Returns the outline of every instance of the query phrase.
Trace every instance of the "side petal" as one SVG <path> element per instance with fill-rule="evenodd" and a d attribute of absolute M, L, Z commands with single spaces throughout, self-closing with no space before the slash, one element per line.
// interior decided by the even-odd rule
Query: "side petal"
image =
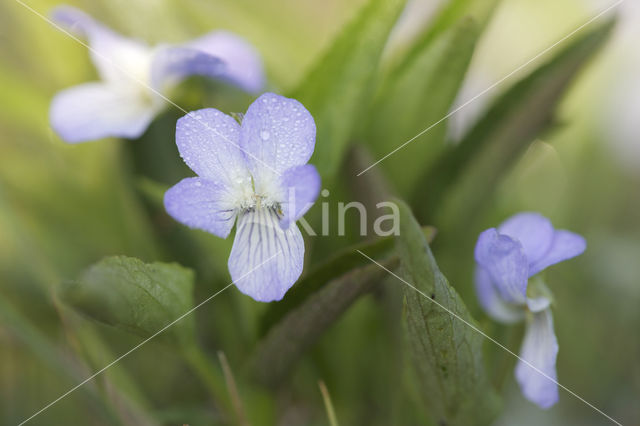
<path fill-rule="evenodd" d="M 204 179 L 196 178 L 185 178 L 166 192 L 164 198 L 165 209 L 174 219 L 192 228 L 204 230 L 225 239 L 229 234 L 235 221 L 236 213 L 230 199 L 230 195 L 225 187 Z"/>
<path fill-rule="evenodd" d="M 199 175 L 222 185 L 231 186 L 244 183 L 250 184 L 245 158 L 240 148 L 239 141 L 240 128 L 237 122 L 231 117 L 213 108 L 209 108 L 191 112 L 179 119 L 176 126 L 176 142 L 180 155 L 188 166 Z"/>
<path fill-rule="evenodd" d="M 215 31 L 185 44 L 185 47 L 196 49 L 206 53 L 223 61 L 225 64 L 224 72 L 211 76 L 228 82 L 238 86 L 246 91 L 254 93 L 260 91 L 264 85 L 264 72 L 262 60 L 259 54 L 252 45 L 242 38 L 229 32 L 221 31 Z"/>
<path fill-rule="evenodd" d="M 514 323 L 523 319 L 524 315 L 523 309 L 507 303 L 503 300 L 493 284 L 489 275 L 483 268 L 477 267 L 475 271 L 474 277 L 476 292 L 478 298 L 481 305 L 488 315 L 498 321 L 505 323 Z"/>
<path fill-rule="evenodd" d="M 155 108 L 148 103 L 131 93 L 122 91 L 101 83 L 86 83 L 60 92 L 53 98 L 50 110 L 50 122 L 53 129 L 59 134 L 61 138 L 70 143 L 76 143 L 108 137 L 136 138 L 143 134 L 155 114 Z"/>
<path fill-rule="evenodd" d="M 501 224 L 498 228 L 498 232 L 519 241 L 522 245 L 530 265 L 543 257 L 551 245 L 554 234 L 554 230 L 550 221 L 545 217 L 540 214 L 532 212 L 525 212 L 514 215 Z"/>
<path fill-rule="evenodd" d="M 506 303 L 518 305 L 524 304 L 526 300 L 526 290 L 528 278 L 528 261 L 521 244 L 508 236 L 499 234 L 494 227 L 481 233 L 478 239 L 475 249 L 475 258 L 478 263 L 489 275 L 497 291 Z"/>
<path fill-rule="evenodd" d="M 531 266 L 529 274 L 531 276 L 535 275 L 549 266 L 579 255 L 585 251 L 586 247 L 586 240 L 580 235 L 564 230 L 555 230 L 553 241 L 550 248 L 545 255 Z"/>
<path fill-rule="evenodd" d="M 279 224 L 285 229 L 305 214 L 314 203 L 320 191 L 321 179 L 316 169 L 313 165 L 307 164 L 307 165 L 295 167 L 288 170 L 283 174 L 281 180 L 283 188 L 286 192 L 284 200 L 281 205 L 283 216 Z"/>
<path fill-rule="evenodd" d="M 183 79 L 192 75 L 198 75 L 212 77 L 219 77 L 224 76 L 227 70 L 227 66 L 221 59 L 196 49 L 178 46 L 164 46 L 156 49 L 153 55 L 151 67 L 151 84 L 154 89 L 163 92 L 166 88 L 177 84 Z"/>
<path fill-rule="evenodd" d="M 550 407 L 558 401 L 558 391 L 556 369 L 556 361 L 558 350 L 558 343 L 553 328 L 552 312 L 548 309 L 533 315 L 533 320 L 528 324 L 521 350 L 520 357 L 528 362 L 519 361 L 516 367 L 515 376 L 525 397 L 532 402 L 545 409 Z"/>
<path fill-rule="evenodd" d="M 246 153 L 249 166 L 255 177 L 264 174 L 280 174 L 293 167 L 306 164 L 312 155 L 315 145 L 316 126 L 312 116 L 298 101 L 271 93 L 265 93 L 250 105 L 242 121 L 241 138 L 241 145 Z"/>
<path fill-rule="evenodd" d="M 107 82 L 114 84 L 140 85 L 142 83 L 148 83 L 150 76 L 151 49 L 143 43 L 120 35 L 95 20 L 87 14 L 75 8 L 68 6 L 58 6 L 51 14 L 53 21 L 70 31 L 82 37 L 86 38 L 91 48 L 90 55 L 102 79 Z"/>
<path fill-rule="evenodd" d="M 267 302 L 280 300 L 299 277 L 302 272 L 304 255 L 304 243 L 301 233 L 295 224 L 284 230 L 280 227 L 276 211 L 262 208 L 255 211 L 248 212 L 239 217 L 236 234 L 228 264 L 232 279 L 241 292 L 250 296 L 257 301 Z"/>

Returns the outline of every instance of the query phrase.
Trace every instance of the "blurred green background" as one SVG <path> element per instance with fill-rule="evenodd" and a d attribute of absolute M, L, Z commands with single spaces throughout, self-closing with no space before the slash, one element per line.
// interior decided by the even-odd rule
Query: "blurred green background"
<path fill-rule="evenodd" d="M 88 320 L 60 301 L 59 288 L 106 255 L 125 255 L 151 261 L 178 262 L 196 271 L 194 299 L 197 303 L 229 283 L 226 261 L 231 242 L 182 228 L 164 214 L 158 201 L 160 190 L 190 173 L 178 159 L 173 132 L 179 112 L 168 109 L 139 141 L 106 140 L 72 146 L 61 141 L 48 126 L 48 106 L 53 95 L 61 89 L 96 78 L 86 50 L 15 0 L 2 0 L 0 10 L 0 424 L 19 423 L 141 341 L 138 336 Z M 493 324 L 479 309 L 472 290 L 472 248 L 478 232 L 521 210 L 536 210 L 550 217 L 555 226 L 584 234 L 589 244 L 585 254 L 550 271 L 545 279 L 555 295 L 555 323 L 559 344 L 558 381 L 624 424 L 640 424 L 640 170 L 640 54 L 635 43 L 640 37 L 640 11 L 629 0 L 618 8 L 619 21 L 608 42 L 571 85 L 550 127 L 537 136 L 494 188 L 490 206 L 482 210 L 456 211 L 458 222 L 426 213 L 419 219 L 441 230 L 432 247 L 441 268 L 483 328 L 517 352 L 520 331 Z M 403 385 L 403 356 L 397 354 L 397 334 L 386 294 L 401 291 L 399 282 L 386 282 L 384 292 L 360 300 L 326 332 L 298 366 L 288 384 L 270 391 L 239 378 L 239 392 L 252 425 L 329 425 L 317 380 L 325 380 L 341 425 L 431 424 L 412 391 Z M 87 0 L 72 3 L 122 33 L 152 42 L 179 42 L 222 27 L 246 37 L 263 55 L 272 92 L 291 93 L 345 24 L 351 21 L 365 1 L 231 0 Z M 197 371 L 174 346 L 160 339 L 152 341 L 28 423 L 36 425 L 81 424 L 220 424 L 220 418 Z M 574 0 L 507 0 L 500 3 L 478 43 L 456 104 L 464 103 L 594 16 L 609 2 Z M 210 368 L 220 369 L 216 351 L 223 350 L 235 375 L 240 376 L 260 334 L 262 316 L 268 308 L 231 289 L 194 313 Z M 512 377 L 514 361 L 487 342 L 485 350 L 502 382 L 503 410 L 495 424 L 609 424 L 605 418 L 562 390 L 559 404 L 545 412 L 523 399 Z M 417 138 L 397 160 L 383 163 L 376 169 L 395 194 L 409 200 L 419 212 L 421 192 L 428 199 L 430 182 L 416 178 L 428 162 Z M 390 64 L 405 53 L 444 2 L 414 0 L 400 20 L 382 58 Z M 252 99 L 229 89 L 197 80 L 185 83 L 176 97 L 185 108 L 212 106 L 228 111 L 244 111 Z M 550 51 L 432 131 L 456 142 L 499 94 L 555 54 Z M 308 238 L 308 269 L 359 239 L 355 235 Z M 340 179 L 324 179 L 332 194 L 328 202 L 349 201 L 358 179 L 345 163 Z M 353 131 L 375 160 L 408 139 L 390 129 L 398 138 L 375 145 L 367 128 Z M 58 3 L 42 0 L 25 2 L 44 16 Z M 385 124 L 403 121 L 392 111 L 383 116 Z M 319 224 L 319 206 L 308 215 L 311 224 Z M 435 121 L 424 118 L 423 129 Z"/>

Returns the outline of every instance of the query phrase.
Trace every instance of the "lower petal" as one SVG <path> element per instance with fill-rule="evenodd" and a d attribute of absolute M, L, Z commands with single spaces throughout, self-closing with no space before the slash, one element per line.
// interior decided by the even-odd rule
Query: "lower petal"
<path fill-rule="evenodd" d="M 265 302 L 280 300 L 302 273 L 304 256 L 304 243 L 301 233 L 295 224 L 284 230 L 280 226 L 278 217 L 275 211 L 271 209 L 264 208 L 248 212 L 239 217 L 235 239 L 228 263 L 230 274 L 238 289 L 258 301 Z"/>
<path fill-rule="evenodd" d="M 552 312 L 548 309 L 533 315 L 533 320 L 528 323 L 520 355 L 521 359 L 517 364 L 515 373 L 516 378 L 525 397 L 532 402 L 545 409 L 554 405 L 558 400 L 558 391 L 556 369 L 556 361 L 558 350 L 558 343 L 553 328 Z"/>
<path fill-rule="evenodd" d="M 67 142 L 75 143 L 110 137 L 136 138 L 142 135 L 154 117 L 154 108 L 135 95 L 114 89 L 110 86 L 100 83 L 86 83 L 63 91 L 57 94 L 52 101 L 50 112 L 50 120 L 52 128 Z"/>

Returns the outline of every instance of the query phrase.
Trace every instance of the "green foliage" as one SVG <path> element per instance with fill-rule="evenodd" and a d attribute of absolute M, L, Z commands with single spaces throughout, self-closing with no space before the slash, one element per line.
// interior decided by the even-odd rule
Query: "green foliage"
<path fill-rule="evenodd" d="M 145 337 L 153 335 L 186 313 L 193 305 L 193 272 L 176 264 L 152 263 L 148 265 L 137 259 L 119 256 L 106 258 L 92 266 L 81 275 L 78 280 L 71 282 L 63 288 L 61 295 L 65 302 L 87 316 L 103 323 L 124 329 Z M 194 317 L 187 315 L 170 328 L 170 333 L 182 342 L 193 342 L 195 327 Z"/>
<path fill-rule="evenodd" d="M 291 95 L 305 105 L 314 117 L 317 127 L 317 140 L 314 155 L 311 161 L 315 163 L 321 175 L 326 178 L 333 175 L 338 169 L 349 138 L 362 117 L 370 95 L 370 91 L 379 61 L 388 36 L 406 0 L 370 0 L 358 16 L 339 36 L 298 88 Z"/>
<path fill-rule="evenodd" d="M 380 164 L 388 170 L 402 169 L 403 173 L 394 176 L 393 182 L 402 194 L 408 193 L 423 170 L 428 169 L 436 156 L 443 149 L 447 130 L 443 119 L 453 104 L 467 70 L 482 29 L 495 6 L 495 1 L 483 1 L 483 9 L 474 13 L 461 7 L 460 1 L 451 4 L 416 42 L 403 61 L 391 71 L 377 97 L 372 110 L 365 138 L 373 148 L 378 159 L 395 152 Z M 417 157 L 422 161 L 411 161 Z M 411 140 L 406 146 L 401 146 Z"/>
<path fill-rule="evenodd" d="M 153 42 L 178 42 L 221 27 L 242 35 L 264 55 L 270 90 L 278 93 L 299 81 L 295 90 L 284 90 L 307 106 L 317 123 L 317 144 L 312 163 L 318 167 L 332 198 L 320 198 L 334 213 L 337 201 L 361 200 L 369 208 L 388 197 L 390 187 L 404 198 L 412 194 L 411 207 L 426 227 L 421 227 L 402 203 L 401 236 L 362 241 L 355 227 L 346 234 L 307 238 L 304 274 L 282 301 L 268 305 L 255 302 L 232 287 L 162 333 L 174 346 L 148 344 L 124 362 L 118 362 L 36 419 L 33 424 L 233 424 L 233 412 L 242 407 L 251 425 L 327 424 L 327 410 L 333 423 L 377 426 L 427 424 L 467 425 L 491 423 L 502 405 L 487 377 L 500 387 L 513 376 L 513 357 L 484 342 L 476 331 L 435 304 L 439 303 L 475 328 L 476 298 L 471 289 L 472 247 L 481 225 L 524 207 L 514 195 L 530 190 L 532 185 L 505 179 L 522 168 L 523 154 L 535 138 L 552 128 L 558 107 L 577 76 L 608 37 L 612 24 L 586 29 L 568 39 L 552 59 L 506 90 L 458 145 L 447 144 L 445 119 L 362 177 L 353 175 L 442 119 L 450 110 L 483 36 L 496 37 L 496 27 L 484 35 L 489 19 L 505 19 L 520 2 L 493 13 L 500 0 L 447 0 L 412 40 L 389 51 L 387 41 L 405 4 L 405 0 L 369 0 L 310 2 L 279 0 L 162 1 L 152 10 L 134 1 L 123 14 L 121 2 L 87 2 L 90 13 L 124 33 Z M 162 201 L 166 188 L 192 173 L 179 157 L 175 143 L 175 122 L 184 112 L 168 107 L 138 141 L 106 141 L 71 146 L 59 141 L 48 125 L 48 107 L 54 92 L 96 78 L 86 49 L 13 1 L 0 6 L 5 37 L 0 42 L 0 330 L 0 424 L 16 424 L 134 347 L 140 335 L 149 338 L 229 283 L 227 261 L 233 238 L 225 240 L 182 226 L 167 215 Z M 544 187 L 539 198 L 548 209 L 547 193 L 564 202 L 558 210 L 562 226 L 580 232 L 597 228 L 597 235 L 588 235 L 590 257 L 553 287 L 559 306 L 556 325 L 561 343 L 560 376 L 603 401 L 604 409 L 624 411 L 627 369 L 638 357 L 628 339 L 629 324 L 637 324 L 637 298 L 624 297 L 622 281 L 635 290 L 636 274 L 628 267 L 639 254 L 635 181 L 625 178 L 595 143 L 596 133 L 586 126 L 568 135 L 547 133 L 573 186 L 571 196 Z M 170 95 L 185 110 L 212 106 L 228 113 L 245 111 L 253 96 L 203 78 L 191 78 Z M 516 352 L 522 330 L 498 326 L 483 316 L 481 329 Z M 235 384 L 226 383 L 214 355 L 218 350 L 227 353 Z M 549 413 L 514 406 L 507 410 L 544 424 Z M 552 411 L 559 421 L 568 424 L 577 404 Z M 358 253 L 366 254 L 416 287 L 415 291 Z M 602 341 L 623 359 L 603 364 Z M 304 216 L 315 230 L 320 228 L 320 205 Z M 345 155 L 355 144 L 372 157 L 361 155 L 352 165 Z M 45 15 L 56 1 L 40 0 L 30 5 Z M 546 287 L 532 279 L 528 291 L 545 293 Z M 518 33 L 518 49 L 531 49 L 527 38 Z M 325 409 L 316 383 L 326 382 Z M 603 366 L 601 374 L 584 376 L 596 363 Z M 598 338 L 583 340 L 579 331 L 587 328 Z M 437 264 L 430 246 L 436 226 L 440 235 L 434 245 Z M 488 52 L 496 62 L 512 52 Z"/>
<path fill-rule="evenodd" d="M 521 156 L 535 138 L 552 125 L 556 109 L 562 97 L 579 72 L 605 42 L 613 26 L 613 22 L 609 22 L 577 38 L 545 64 L 517 83 L 495 101 L 483 118 L 475 125 L 458 145 L 451 147 L 434 169 L 424 177 L 423 182 L 428 182 L 430 190 L 416 192 L 416 201 L 420 203 L 429 218 L 428 209 L 437 209 L 438 216 L 448 229 L 467 221 L 469 211 L 477 212 L 488 205 L 489 197 L 502 178 Z"/>
<path fill-rule="evenodd" d="M 413 356 L 414 365 L 424 402 L 432 418 L 441 424 L 454 425 L 480 425 L 489 423 L 496 415 L 499 407 L 499 400 L 488 380 L 482 357 L 483 337 L 468 324 L 477 327 L 462 300 L 438 268 L 428 243 L 407 205 L 401 202 L 401 229 L 397 247 L 401 261 L 400 276 L 416 289 L 404 284 L 407 341 Z"/>

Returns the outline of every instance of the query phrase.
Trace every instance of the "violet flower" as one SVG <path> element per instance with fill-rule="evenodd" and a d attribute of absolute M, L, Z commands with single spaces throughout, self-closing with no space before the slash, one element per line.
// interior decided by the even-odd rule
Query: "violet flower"
<path fill-rule="evenodd" d="M 530 278 L 552 265 L 581 254 L 587 246 L 583 237 L 565 230 L 555 230 L 548 219 L 537 213 L 521 213 L 513 216 L 498 227 L 489 229 L 480 234 L 475 249 L 476 268 L 475 279 L 477 294 L 481 304 L 488 314 L 498 321 L 510 323 L 526 319 L 527 325 L 520 356 L 535 368 L 522 361 L 518 362 L 515 373 L 516 378 L 525 397 L 543 408 L 549 408 L 558 401 L 558 388 L 556 382 L 556 361 L 558 345 L 554 331 L 551 309 L 551 296 L 542 281 Z"/>
<path fill-rule="evenodd" d="M 263 86 L 263 69 L 261 59 L 253 47 L 240 37 L 224 31 L 213 32 L 195 40 L 178 45 L 163 45 L 151 47 L 140 41 L 121 36 L 93 19 L 82 11 L 68 6 L 60 6 L 53 11 L 52 18 L 58 25 L 86 39 L 90 48 L 91 57 L 102 81 L 82 84 L 62 91 L 54 97 L 50 111 L 51 127 L 68 143 L 77 143 L 107 137 L 137 138 L 142 135 L 154 117 L 164 108 L 168 91 L 183 79 L 191 75 L 201 75 L 225 81 L 249 92 L 258 92 Z"/>
<path fill-rule="evenodd" d="M 178 149 L 184 161 L 199 176 L 184 179 L 166 192 L 164 200 L 166 211 L 178 221 L 193 228 L 204 230 L 225 239 L 237 220 L 236 234 L 228 263 L 230 275 L 240 291 L 259 301 L 267 302 L 281 299 L 302 273 L 304 258 L 304 241 L 295 221 L 302 217 L 315 200 L 320 190 L 320 178 L 314 166 L 306 164 L 314 151 L 316 127 L 312 115 L 297 101 L 267 92 L 251 104 L 239 125 L 235 119 L 215 109 L 208 108 L 189 113 L 177 121 L 176 140 Z"/>

